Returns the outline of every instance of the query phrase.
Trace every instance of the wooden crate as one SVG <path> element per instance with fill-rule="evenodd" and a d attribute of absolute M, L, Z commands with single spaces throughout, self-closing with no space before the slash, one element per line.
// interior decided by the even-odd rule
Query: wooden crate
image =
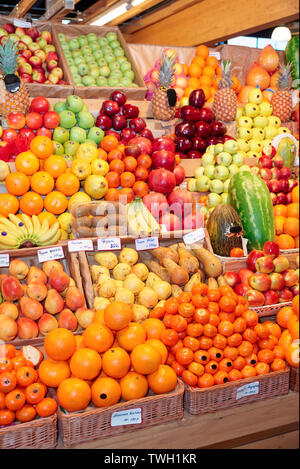
<path fill-rule="evenodd" d="M 78 255 L 77 253 L 69 252 L 66 244 L 57 244 L 59 245 L 52 246 L 38 247 L 21 249 L 17 250 L 1 251 L 1 256 L 6 254 L 9 256 L 9 260 L 19 258 L 26 262 L 30 266 L 36 266 L 41 268 L 38 257 L 38 250 L 61 247 L 65 258 L 58 260 L 63 264 L 64 270 L 74 281 L 78 289 L 84 294 L 79 264 Z M 34 345 L 39 345 L 43 344 L 45 336 L 40 333 L 36 338 L 28 339 L 21 339 L 16 337 L 11 343 L 18 347 L 20 346 L 29 344 Z M 0 267 L 0 274 L 8 274 L 9 272 L 8 267 Z M 79 325 L 78 330 L 73 333 L 75 334 L 81 334 L 83 330 Z"/>
<path fill-rule="evenodd" d="M 121 87 L 117 89 L 125 93 L 128 99 L 144 100 L 147 90 L 147 89 L 138 69 L 135 64 L 133 58 L 124 38 L 119 28 L 115 26 L 96 26 L 88 25 L 88 30 L 86 25 L 70 25 L 66 26 L 56 23 L 53 26 L 53 32 L 59 53 L 62 59 L 66 71 L 67 81 L 71 83 L 74 89 L 74 94 L 83 98 L 103 98 L 107 99 L 115 88 L 113 87 L 100 87 L 96 86 L 84 87 L 76 87 L 74 82 L 58 37 L 58 33 L 63 33 L 68 39 L 89 33 L 96 33 L 98 37 L 104 36 L 109 32 L 116 32 L 120 43 L 124 50 L 127 58 L 131 64 L 135 77 L 134 82 L 139 86 L 136 88 L 125 88 Z"/>

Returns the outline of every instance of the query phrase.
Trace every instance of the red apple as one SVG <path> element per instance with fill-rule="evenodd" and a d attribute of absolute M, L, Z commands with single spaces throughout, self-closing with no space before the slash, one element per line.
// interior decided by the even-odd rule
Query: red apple
<path fill-rule="evenodd" d="M 289 189 L 291 192 L 293 188 L 298 186 L 298 181 L 297 181 L 293 179 L 289 179 Z"/>
<path fill-rule="evenodd" d="M 272 145 L 266 145 L 262 150 L 262 156 L 264 156 L 268 157 L 273 158 L 274 155 L 275 157 L 276 151 L 276 150 L 274 146 Z"/>
<path fill-rule="evenodd" d="M 274 263 L 272 257 L 268 256 L 265 256 L 258 258 L 255 264 L 256 270 L 260 273 L 266 273 L 264 274 L 270 273 L 274 271 Z"/>
<path fill-rule="evenodd" d="M 249 277 L 253 275 L 253 271 L 249 269 L 245 268 L 241 268 L 238 273 L 240 277 L 241 281 L 242 284 L 249 285 L 248 281 Z"/>
<path fill-rule="evenodd" d="M 192 212 L 193 204 L 193 198 L 192 193 L 187 190 L 183 188 L 177 188 L 168 195 L 167 200 L 169 204 L 170 208 L 172 212 L 177 214 L 177 212 L 183 216 L 187 216 Z"/>
<path fill-rule="evenodd" d="M 173 172 L 173 173 L 175 176 L 176 182 L 176 186 L 181 185 L 185 178 L 185 171 L 182 165 L 181 166 L 180 164 L 176 166 Z"/>
<path fill-rule="evenodd" d="M 283 167 L 280 169 L 279 178 L 282 179 L 289 179 L 291 176 L 291 169 L 287 167 Z"/>
<path fill-rule="evenodd" d="M 286 205 L 288 201 L 287 195 L 289 194 L 285 194 L 282 192 L 278 192 L 277 195 L 277 200 L 276 204 L 279 205 Z"/>
<path fill-rule="evenodd" d="M 260 250 L 252 250 L 249 254 L 246 261 L 247 268 L 253 271 L 254 273 L 256 270 L 255 264 L 257 260 L 257 259 L 264 256 L 264 252 Z"/>
<path fill-rule="evenodd" d="M 8 34 L 14 34 L 15 32 L 15 26 L 13 24 L 9 23 L 8 23 L 4 25 L 3 29 L 5 29 L 6 30 Z"/>
<path fill-rule="evenodd" d="M 279 294 L 279 303 L 288 302 L 292 301 L 293 297 L 293 293 L 287 288 L 283 288 L 282 290 L 278 292 Z"/>
<path fill-rule="evenodd" d="M 38 37 L 39 37 L 39 33 L 37 29 L 38 28 L 33 27 L 32 28 L 28 28 L 26 31 L 26 34 L 35 42 Z"/>
<path fill-rule="evenodd" d="M 148 209 L 155 218 L 157 219 L 161 216 L 165 214 L 169 207 L 166 197 L 162 194 L 157 192 L 149 192 L 148 194 L 143 197 L 143 202 Z"/>
<path fill-rule="evenodd" d="M 298 274 L 296 270 L 289 269 L 286 271 L 282 273 L 285 282 L 285 286 L 288 287 L 292 287 L 298 283 L 299 279 L 299 278 Z"/>
<path fill-rule="evenodd" d="M 271 169 L 267 168 L 264 168 L 264 167 L 260 169 L 260 176 L 265 180 L 271 180 L 272 178 L 272 174 Z"/>
<path fill-rule="evenodd" d="M 273 258 L 278 257 L 280 253 L 280 249 L 278 244 L 276 242 L 272 241 L 268 241 L 264 244 L 263 251 L 265 255 Z"/>
<path fill-rule="evenodd" d="M 283 158 L 278 155 L 273 158 L 272 157 L 272 161 L 273 167 L 275 167 L 279 169 L 279 170 L 283 167 L 284 163 L 284 162 Z"/>
<path fill-rule="evenodd" d="M 266 168 L 271 169 L 272 167 L 272 159 L 268 157 L 263 156 L 259 158 L 258 164 L 259 168 Z"/>
<path fill-rule="evenodd" d="M 200 112 L 200 119 L 198 120 L 204 121 L 208 123 L 211 123 L 215 118 L 215 116 L 211 108 L 207 107 L 203 107 L 199 110 Z"/>
<path fill-rule="evenodd" d="M 245 296 L 247 292 L 249 289 L 249 285 L 247 284 L 239 283 L 234 287 L 234 291 L 236 294 L 241 296 Z"/>
<path fill-rule="evenodd" d="M 54 60 L 58 62 L 58 56 L 56 52 L 52 51 L 51 51 L 47 53 L 46 56 L 46 61 L 49 62 L 50 60 Z"/>
<path fill-rule="evenodd" d="M 277 256 L 279 257 L 275 258 L 273 262 L 274 266 L 274 272 L 276 272 L 280 273 L 285 271 L 285 270 L 289 269 L 290 265 L 288 258 L 285 256 Z"/>
<path fill-rule="evenodd" d="M 292 204 L 292 193 L 290 192 L 289 191 L 286 195 L 285 193 L 286 197 L 286 203 L 288 206 L 291 202 Z"/>
<path fill-rule="evenodd" d="M 265 301 L 265 297 L 263 293 L 259 291 L 253 289 L 249 289 L 246 294 L 245 297 L 249 307 L 259 307 L 264 305 Z"/>
<path fill-rule="evenodd" d="M 33 68 L 34 69 L 39 68 L 42 64 L 43 62 L 41 58 L 35 55 L 31 56 L 28 60 L 28 61 Z"/>
<path fill-rule="evenodd" d="M 276 167 L 272 167 L 271 169 L 272 175 L 272 179 L 279 179 L 280 173 L 280 169 Z"/>
<path fill-rule="evenodd" d="M 256 273 L 251 276 L 248 280 L 249 285 L 254 289 L 259 291 L 264 292 L 270 289 L 271 287 L 271 281 L 270 276 L 264 273 Z"/>
<path fill-rule="evenodd" d="M 7 122 L 8 126 L 12 129 L 16 129 L 17 130 L 21 129 L 25 126 L 26 122 L 25 117 L 21 112 L 11 112 L 8 116 L 7 118 Z"/>
<path fill-rule="evenodd" d="M 279 295 L 276 291 L 272 290 L 269 290 L 264 293 L 265 299 L 265 305 L 270 305 L 277 304 L 279 300 Z"/>
<path fill-rule="evenodd" d="M 52 60 L 52 59 L 46 62 L 46 67 L 49 72 L 51 72 L 54 68 L 58 67 L 58 62 L 56 60 Z"/>
<path fill-rule="evenodd" d="M 277 205 L 278 198 L 277 195 L 272 192 L 270 194 L 272 203 L 273 205 Z"/>
<path fill-rule="evenodd" d="M 280 191 L 278 192 L 288 193 L 290 189 L 289 188 L 289 183 L 287 179 L 280 179 L 279 181 L 279 185 Z"/>
<path fill-rule="evenodd" d="M 269 189 L 271 192 L 276 194 L 280 192 L 280 185 L 279 180 L 275 179 L 271 179 L 270 183 L 270 187 Z"/>
<path fill-rule="evenodd" d="M 34 112 L 41 113 L 41 114 L 46 113 L 49 109 L 50 105 L 48 100 L 44 97 L 43 96 L 39 96 L 33 98 L 30 105 L 30 112 Z"/>
<path fill-rule="evenodd" d="M 227 284 L 233 288 L 240 283 L 241 283 L 241 279 L 238 273 L 234 272 L 225 272 L 224 275 L 225 280 Z"/>
<path fill-rule="evenodd" d="M 28 59 L 32 56 L 32 52 L 28 49 L 23 49 L 21 52 L 21 56 L 25 58 L 26 60 L 30 60 Z"/>
<path fill-rule="evenodd" d="M 271 285 L 270 289 L 273 290 L 280 290 L 285 287 L 285 281 L 283 276 L 281 273 L 273 272 L 271 274 L 270 272 Z"/>
<path fill-rule="evenodd" d="M 299 284 L 297 284 L 292 287 L 290 289 L 293 295 L 294 296 L 299 295 L 299 289 L 300 291 Z"/>

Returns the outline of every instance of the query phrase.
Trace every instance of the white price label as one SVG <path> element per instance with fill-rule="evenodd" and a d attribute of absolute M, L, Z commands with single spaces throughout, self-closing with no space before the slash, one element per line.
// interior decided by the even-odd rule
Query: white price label
<path fill-rule="evenodd" d="M 138 424 L 142 423 L 142 409 L 140 408 L 134 408 L 136 409 L 131 409 L 123 411 L 115 412 L 111 415 L 111 426 L 131 425 Z"/>
<path fill-rule="evenodd" d="M 203 228 L 199 228 L 199 229 L 193 231 L 183 236 L 183 240 L 186 245 L 192 244 L 205 238 L 205 233 Z"/>
<path fill-rule="evenodd" d="M 98 238 L 97 241 L 97 248 L 99 251 L 114 250 L 120 250 L 121 248 L 121 239 L 119 238 Z"/>
<path fill-rule="evenodd" d="M 0 267 L 9 267 L 9 254 L 0 254 Z"/>
<path fill-rule="evenodd" d="M 155 249 L 159 247 L 159 241 L 158 237 L 151 237 L 147 238 L 144 238 L 136 239 L 135 242 L 136 251 L 148 250 Z"/>
<path fill-rule="evenodd" d="M 257 381 L 250 383 L 242 386 L 237 389 L 236 396 L 236 400 L 239 400 L 240 398 L 247 397 L 253 395 L 255 395 L 259 393 L 259 382 Z"/>
<path fill-rule="evenodd" d="M 69 252 L 88 251 L 93 251 L 94 247 L 93 246 L 93 241 L 90 239 L 79 239 L 77 240 L 72 240 L 68 241 L 68 248 Z"/>
<path fill-rule="evenodd" d="M 15 18 L 13 22 L 15 27 L 27 28 L 31 28 L 32 26 L 31 22 L 26 21 L 19 19 Z"/>
<path fill-rule="evenodd" d="M 242 246 L 245 258 L 246 256 L 247 258 L 248 254 L 247 247 L 248 239 L 243 237 L 242 238 Z"/>
<path fill-rule="evenodd" d="M 54 260 L 62 259 L 65 257 L 64 254 L 62 246 L 57 246 L 55 247 L 54 247 L 43 249 L 38 250 L 38 257 L 39 263 L 42 263 L 47 261 Z"/>

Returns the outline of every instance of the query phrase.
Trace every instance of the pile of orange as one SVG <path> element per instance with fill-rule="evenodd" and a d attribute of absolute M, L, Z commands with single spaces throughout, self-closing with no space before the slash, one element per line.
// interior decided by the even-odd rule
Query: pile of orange
<path fill-rule="evenodd" d="M 97 407 L 106 407 L 117 403 L 121 400 L 127 401 L 144 397 L 150 390 L 156 394 L 171 392 L 177 386 L 177 376 L 174 370 L 166 364 L 168 353 L 166 346 L 159 340 L 153 338 L 151 334 L 144 325 L 132 321 L 133 315 L 131 307 L 118 301 L 107 306 L 105 310 L 96 312 L 93 322 L 86 328 L 81 336 L 76 336 L 69 330 L 62 328 L 58 328 L 48 333 L 45 339 L 44 346 L 47 358 L 42 361 L 39 367 L 39 377 L 41 382 L 51 387 L 57 388 L 57 401 L 66 410 L 71 412 L 85 409 L 88 405 L 92 404 Z"/>
<path fill-rule="evenodd" d="M 47 417 L 56 412 L 57 404 L 53 398 L 47 397 L 47 386 L 40 381 L 38 377 L 38 372 L 35 368 L 32 362 L 25 358 L 20 350 L 17 350 L 13 344 L 6 344 L 0 346 L 0 427 L 3 425 L 8 425 L 16 421 L 21 422 L 28 422 L 32 420 L 37 416 L 42 417 Z"/>
<path fill-rule="evenodd" d="M 222 70 L 216 57 L 210 54 L 208 47 L 204 45 L 199 45 L 196 49 L 196 54 L 188 68 L 188 87 L 185 89 L 184 96 L 189 98 L 189 94 L 195 89 L 202 89 L 205 95 L 206 101 L 209 103 L 213 101 L 213 96 L 219 86 L 219 82 L 222 77 Z M 232 76 L 233 83 L 232 88 L 238 94 L 242 86 L 239 80 L 234 76 Z"/>
<path fill-rule="evenodd" d="M 282 332 L 280 325 L 269 321 L 260 324 L 257 312 L 248 309 L 244 297 L 236 295 L 231 286 L 222 286 L 217 289 L 209 289 L 207 284 L 201 283 L 194 286 L 191 293 L 184 292 L 177 297 L 166 300 L 163 307 L 157 307 L 150 313 L 150 317 L 162 322 L 165 327 L 159 337 L 169 350 L 167 362 L 182 379 L 186 383 L 194 387 L 204 388 L 266 373 L 286 368 L 285 349 L 281 342 Z"/>
<path fill-rule="evenodd" d="M 278 312 L 276 316 L 276 320 L 283 330 L 282 335 L 280 339 L 281 343 L 285 350 L 285 358 L 289 365 L 295 368 L 299 368 L 299 295 L 297 295 L 293 298 L 291 307 L 282 307 Z"/>
<path fill-rule="evenodd" d="M 280 204 L 274 206 L 274 212 L 276 236 L 275 240 L 278 244 L 281 250 L 288 249 L 299 248 L 299 198 L 298 187 L 295 187 L 292 192 L 292 203 L 285 205 Z"/>

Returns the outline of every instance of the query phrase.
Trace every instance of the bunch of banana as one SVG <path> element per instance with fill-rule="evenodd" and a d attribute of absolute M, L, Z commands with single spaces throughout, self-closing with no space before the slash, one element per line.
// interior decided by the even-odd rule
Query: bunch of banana
<path fill-rule="evenodd" d="M 141 198 L 138 198 L 133 201 L 127 205 L 127 220 L 128 234 L 132 236 L 139 237 L 144 237 L 152 235 L 157 235 L 160 231 L 160 226 L 157 222 L 153 216 L 144 204 Z"/>
<path fill-rule="evenodd" d="M 0 249 L 5 250 L 50 245 L 56 244 L 61 235 L 61 230 L 57 221 L 50 227 L 47 219 L 44 220 L 41 225 L 39 218 L 34 215 L 30 217 L 24 213 L 20 218 L 13 214 L 9 214 L 9 219 L 2 217 L 0 220 Z"/>

